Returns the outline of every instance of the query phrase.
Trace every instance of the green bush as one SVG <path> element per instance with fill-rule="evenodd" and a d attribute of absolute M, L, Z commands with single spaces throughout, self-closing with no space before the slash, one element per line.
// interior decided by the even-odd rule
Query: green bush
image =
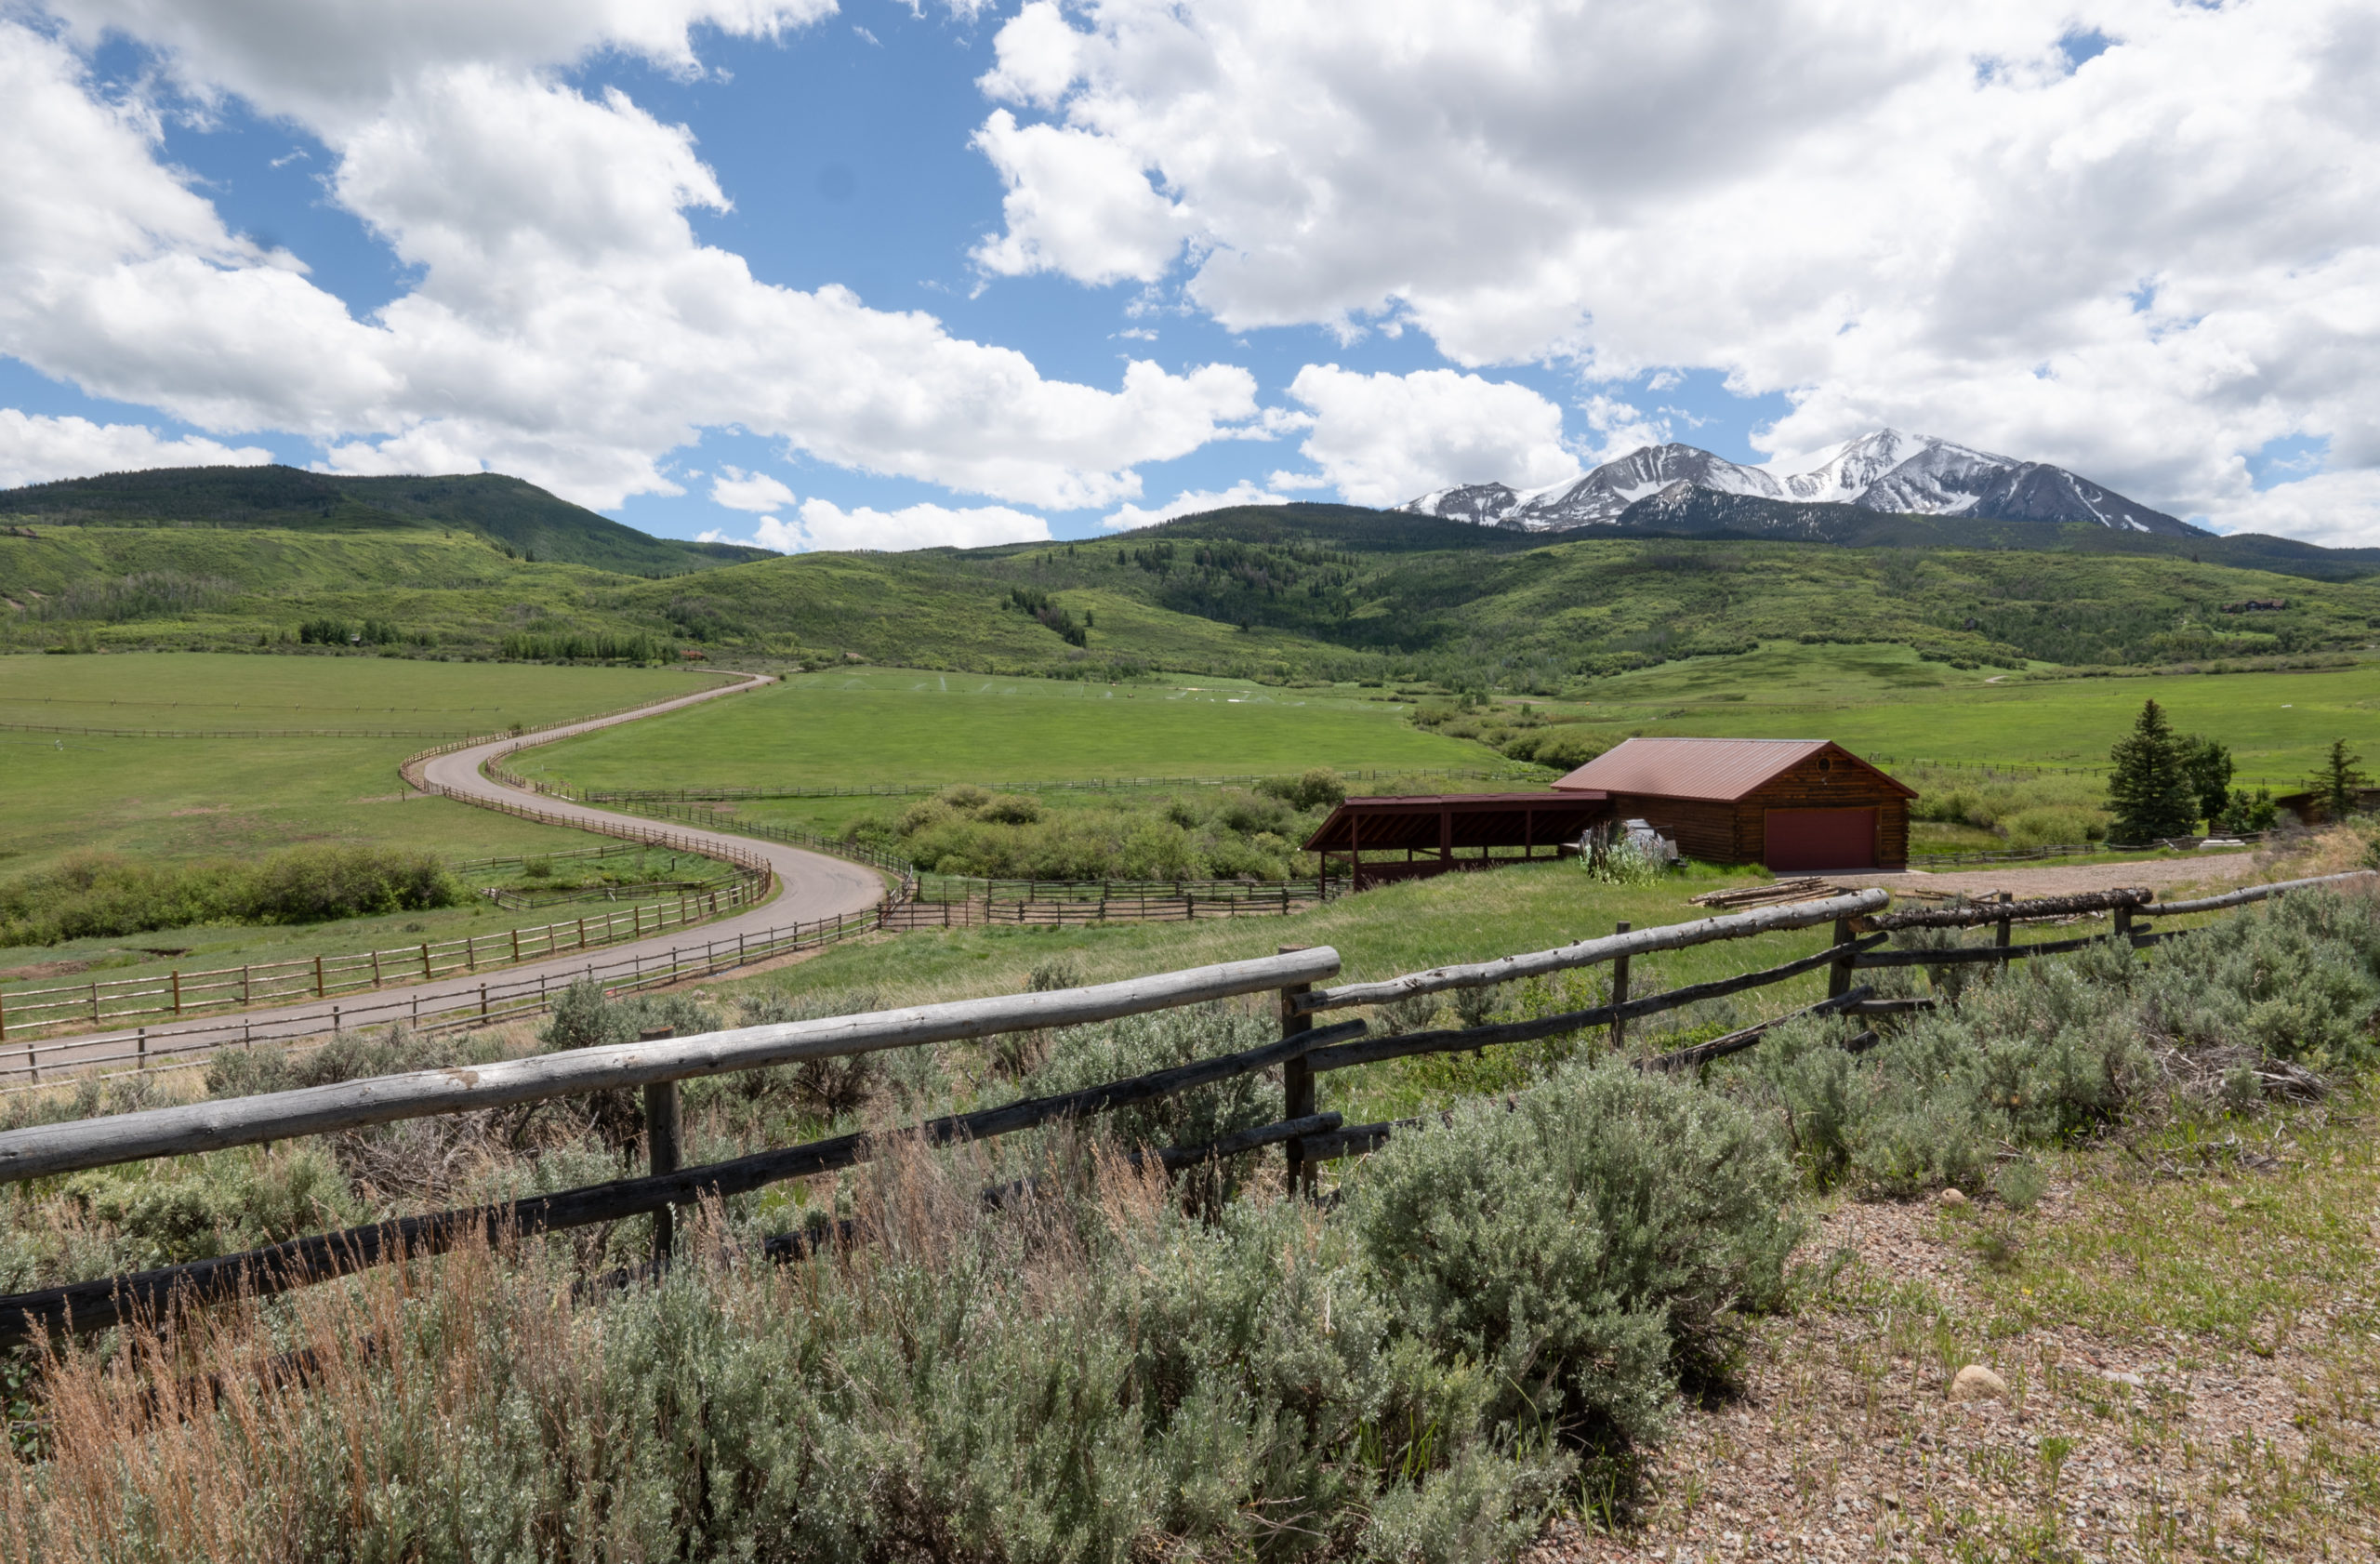
<path fill-rule="evenodd" d="M 282 924 L 457 906 L 469 893 L 433 855 L 391 848 L 345 844 L 315 844 L 285 850 L 252 863 L 236 861 L 160 864 L 108 854 L 78 854 L 44 871 L 0 884 L 0 945 L 51 945 L 76 938 L 113 936 L 207 922 Z"/>
<path fill-rule="evenodd" d="M 1739 1091 L 1776 1107 L 1795 1151 L 1817 1182 L 1901 1193 L 1946 1184 L 1978 1189 L 1989 1182 L 2002 1148 L 2050 1146 L 2086 1137 L 2179 1089 L 2202 1093 L 2218 1108 L 2253 1108 L 2263 1094 L 2253 1066 L 2274 1060 L 2319 1072 L 2362 1071 L 2380 1062 L 2373 1027 L 2380 1006 L 2380 921 L 2372 899 L 2308 892 L 2262 905 L 2189 933 L 2146 961 L 2112 942 L 2068 957 L 2032 960 L 1992 977 L 1956 964 L 1937 969 L 1956 1006 L 1921 1015 L 1857 1058 L 1840 1048 L 1849 1025 L 1835 1020 L 1788 1023 L 1726 1075 Z M 1920 948 L 1956 944 L 1947 932 L 1907 931 L 1900 943 Z"/>
<path fill-rule="evenodd" d="M 2139 983 L 2148 1027 L 2190 1050 L 2229 1049 L 2324 1071 L 2361 1071 L 2380 1063 L 2380 1043 L 2373 1036 L 2374 1010 L 2380 1010 L 2380 920 L 2370 898 L 2314 894 L 2287 896 L 2253 908 L 2192 934 L 2185 946 L 2168 948 L 2188 957 L 2158 963 Z"/>
<path fill-rule="evenodd" d="M 1270 777 L 1256 783 L 1256 791 L 1288 803 L 1291 808 L 1301 812 L 1335 809 L 1347 796 L 1346 787 L 1334 769 L 1316 766 L 1295 777 Z"/>
<path fill-rule="evenodd" d="M 1271 1018 L 1216 1003 L 1160 1012 L 1058 1031 L 1051 1040 L 1048 1058 L 1022 1082 L 1025 1096 L 1056 1094 L 1180 1066 L 1203 1058 L 1257 1048 L 1277 1040 L 1279 1027 Z M 1247 1074 L 1108 1114 L 1108 1133 L 1126 1146 L 1199 1145 L 1236 1129 L 1275 1122 L 1282 1114 L 1281 1087 L 1263 1074 Z"/>
<path fill-rule="evenodd" d="M 67 1181 L 65 1193 L 86 1218 L 114 1228 L 118 1266 L 127 1269 L 176 1264 L 280 1242 L 304 1234 L 350 1226 L 360 1213 L 337 1162 L 321 1146 L 303 1145 L 270 1153 L 246 1149 L 175 1161 L 136 1164 L 79 1173 Z"/>
<path fill-rule="evenodd" d="M 588 975 L 574 981 L 553 1002 L 550 1015 L 537 1036 L 549 1053 L 635 1042 L 642 1033 L 666 1027 L 679 1037 L 719 1029 L 719 1015 L 700 1001 L 683 994 L 631 995 L 615 1001 L 608 997 L 602 980 Z"/>
<path fill-rule="evenodd" d="M 1567 771 L 1584 765 L 1610 749 L 1617 740 L 1591 732 L 1580 725 L 1561 724 L 1524 731 L 1501 745 L 1501 752 L 1511 758 Z"/>
<path fill-rule="evenodd" d="M 1364 1166 L 1349 1208 L 1373 1282 L 1397 1317 L 1443 1356 L 1486 1365 L 1509 1416 L 1526 1405 L 1580 1430 L 1639 1440 L 1660 1431 L 1677 1375 L 1723 1373 L 1739 1345 L 1739 1310 L 1768 1306 L 1781 1295 L 1784 1261 L 1799 1232 L 1781 1209 L 1791 1188 L 1790 1166 L 1767 1124 L 1748 1109 L 1699 1088 L 1629 1068 L 1573 1065 L 1511 1100 L 1474 1100 L 1456 1107 L 1448 1124 L 1399 1136 Z"/>

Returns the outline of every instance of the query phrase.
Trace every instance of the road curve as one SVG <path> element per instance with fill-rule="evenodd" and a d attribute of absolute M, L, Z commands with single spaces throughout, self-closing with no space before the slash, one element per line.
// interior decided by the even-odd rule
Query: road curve
<path fill-rule="evenodd" d="M 598 830 L 623 826 L 641 831 L 665 830 L 681 840 L 724 848 L 766 859 L 777 877 L 779 894 L 753 908 L 690 929 L 671 929 L 645 940 L 602 947 L 594 955 L 606 964 L 641 951 L 655 954 L 690 943 L 733 944 L 738 937 L 862 910 L 884 899 L 888 888 L 879 874 L 859 864 L 769 841 L 614 813 L 506 786 L 481 775 L 482 765 L 517 750 L 747 691 L 774 680 L 757 676 L 656 704 L 522 735 L 509 736 L 432 758 L 416 769 L 428 786 L 464 800 L 530 810 L 559 821 L 577 821 Z M 507 986 L 541 977 L 562 984 L 587 969 L 588 951 L 545 961 L 318 1001 L 57 1039 L 40 1045 L 42 1071 L 67 1069 L 122 1053 L 143 1029 L 151 1054 L 163 1056 L 194 1044 L 288 1040 L 330 1031 L 343 1012 L 365 1014 L 369 1025 L 418 1001 L 425 1011 L 436 1001 L 461 1001 L 497 977 Z"/>
<path fill-rule="evenodd" d="M 424 782 L 453 796 L 504 805 L 532 808 L 550 817 L 585 823 L 595 829 L 622 825 L 644 830 L 666 829 L 681 838 L 766 858 L 783 887 L 775 898 L 739 916 L 705 926 L 708 937 L 722 937 L 857 911 L 882 900 L 887 887 L 876 871 L 846 860 L 757 838 L 743 837 L 671 821 L 665 824 L 542 795 L 497 783 L 482 774 L 483 765 L 518 750 L 745 691 L 774 680 L 758 675 L 740 683 L 707 690 L 662 704 L 516 736 L 508 736 L 430 759 L 421 769 Z M 651 942 L 657 949 L 672 942 L 667 935 Z"/>

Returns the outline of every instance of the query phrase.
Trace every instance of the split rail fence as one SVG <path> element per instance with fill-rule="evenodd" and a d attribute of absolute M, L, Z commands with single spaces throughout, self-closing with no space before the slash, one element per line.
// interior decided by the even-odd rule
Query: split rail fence
<path fill-rule="evenodd" d="M 915 1007 L 552 1054 L 457 1070 L 431 1070 L 247 1097 L 0 1132 L 0 1183 L 628 1087 L 644 1089 L 649 1173 L 571 1190 L 318 1234 L 244 1253 L 0 1297 L 0 1345 L 57 1330 L 95 1330 L 137 1318 L 166 1323 L 181 1306 L 271 1294 L 464 1243 L 654 1215 L 654 1268 L 667 1264 L 674 1209 L 855 1165 L 875 1156 L 886 1136 L 852 1133 L 694 1167 L 680 1166 L 680 1080 L 819 1059 L 1058 1027 L 1269 992 L 1276 993 L 1282 1036 L 1259 1048 L 1097 1086 L 927 1120 L 908 1133 L 930 1146 L 981 1140 L 1157 1098 L 1260 1070 L 1282 1070 L 1285 1118 L 1207 1145 L 1159 1153 L 1169 1168 L 1282 1144 L 1291 1188 L 1308 1188 L 1318 1162 L 1373 1148 L 1410 1126 L 1405 1121 L 1347 1127 L 1316 1107 L 1319 1075 L 1395 1057 L 1482 1048 L 1608 1027 L 1618 1046 L 1630 1021 L 1827 970 L 1829 996 L 1792 1014 L 1905 1013 L 1912 1001 L 1877 1001 L 1852 980 L 1858 968 L 2015 959 L 2072 949 L 2110 936 L 2142 946 L 2173 934 L 2136 928 L 2132 914 L 2155 900 L 2148 890 L 1884 914 L 1888 893 L 1870 890 L 1578 942 L 1562 948 L 1370 982 L 1316 987 L 1341 969 L 1329 947 L 1102 985 Z M 1324 1013 L 1504 983 L 1597 964 L 1611 966 L 1610 1000 L 1594 1007 L 1522 1021 L 1372 1039 L 1363 1020 L 1317 1027 Z M 1636 998 L 1627 990 L 1631 957 L 1832 923 L 1827 948 L 1766 968 Z M 1895 929 L 1996 925 L 1995 945 L 1954 949 L 1879 950 Z M 1645 1068 L 1685 1069 L 1754 1045 L 1778 1018 L 1639 1063 Z M 2169 915 L 2219 910 L 2299 889 L 2373 878 L 2367 871 L 2262 886 L 2161 907 Z M 2015 923 L 2113 912 L 2109 933 L 2021 946 L 2006 937 Z M 778 1256 L 804 1253 L 816 1240 L 789 1233 L 763 1246 Z"/>

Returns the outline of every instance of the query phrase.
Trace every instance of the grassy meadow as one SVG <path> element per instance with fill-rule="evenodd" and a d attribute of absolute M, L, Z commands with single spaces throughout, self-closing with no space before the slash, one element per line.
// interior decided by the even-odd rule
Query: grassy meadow
<path fill-rule="evenodd" d="M 1354 689 L 1314 691 L 1216 680 L 1093 683 L 880 669 L 791 676 L 781 684 L 708 709 L 691 709 L 538 748 L 515 762 L 527 776 L 596 789 L 720 784 L 751 785 L 986 784 L 1102 777 L 1294 774 L 1318 765 L 1351 770 L 1498 767 L 1509 762 L 1477 743 L 1419 731 L 1404 721 L 1402 706 L 1359 698 Z"/>
<path fill-rule="evenodd" d="M 1617 739 L 1635 733 L 1743 736 L 1823 736 L 1876 759 L 2104 765 L 2109 746 L 2128 730 L 2145 699 L 2159 700 L 2178 730 L 2207 735 L 2231 746 L 2241 780 L 2294 784 L 2308 773 L 2334 737 L 2363 748 L 2380 722 L 2380 660 L 2361 660 L 2350 668 L 2286 671 L 2153 673 L 2105 678 L 2061 677 L 2043 666 L 2020 672 L 1924 661 L 1905 646 L 1807 644 L 1782 641 L 1740 656 L 1692 659 L 1597 682 L 1585 704 L 1553 703 L 1547 713 Z"/>
<path fill-rule="evenodd" d="M 395 768 L 433 738 L 123 737 L 0 730 L 0 877 L 16 878 L 80 853 L 104 852 L 153 860 L 246 859 L 300 842 L 346 842 L 433 852 L 450 859 L 575 850 L 606 840 L 410 792 Z M 686 692 L 697 684 L 679 671 L 531 667 L 352 657 L 288 658 L 202 654 L 0 658 L 0 722 L 210 732 L 296 726 L 440 734 L 540 724 Z M 15 987 L 54 980 L 60 968 L 124 977 L 170 966 L 237 964 L 540 924 L 560 914 L 507 914 L 481 906 L 278 928 L 202 927 L 0 952 L 0 970 Z"/>

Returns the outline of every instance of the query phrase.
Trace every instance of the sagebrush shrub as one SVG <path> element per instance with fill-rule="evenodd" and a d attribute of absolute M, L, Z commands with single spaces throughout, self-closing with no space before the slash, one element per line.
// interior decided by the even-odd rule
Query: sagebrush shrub
<path fill-rule="evenodd" d="M 1398 1136 L 1364 1166 L 1348 1201 L 1373 1282 L 1401 1318 L 1439 1351 L 1488 1363 L 1507 1394 L 1630 1439 L 1652 1437 L 1661 1426 L 1676 1371 L 1720 1372 L 1735 1348 L 1739 1310 L 1773 1304 L 1797 1229 L 1782 1212 L 1791 1171 L 1769 1127 L 1751 1111 L 1714 1093 L 1632 1068 L 1571 1066 L 1509 1101 L 1473 1101 L 1455 1107 L 1446 1124 Z"/>
<path fill-rule="evenodd" d="M 1052 1035 L 1047 1059 L 1022 1082 L 1025 1096 L 1051 1095 L 1174 1067 L 1196 1060 L 1258 1048 L 1279 1038 L 1276 1020 L 1219 1002 L 1159 1012 L 1058 1031 Z M 1200 1145 L 1233 1130 L 1274 1122 L 1281 1117 L 1282 1096 L 1278 1080 L 1262 1073 L 1242 1075 L 1151 1102 L 1121 1108 L 1106 1116 L 1110 1133 L 1128 1146 Z"/>
<path fill-rule="evenodd" d="M 2380 1061 L 2373 1023 L 2380 1003 L 2380 924 L 2371 898 L 2316 894 L 2293 895 L 2254 908 L 2193 934 L 2140 981 L 2147 1025 L 2188 1048 L 2237 1048 L 2316 1069 L 2362 1070 Z"/>

